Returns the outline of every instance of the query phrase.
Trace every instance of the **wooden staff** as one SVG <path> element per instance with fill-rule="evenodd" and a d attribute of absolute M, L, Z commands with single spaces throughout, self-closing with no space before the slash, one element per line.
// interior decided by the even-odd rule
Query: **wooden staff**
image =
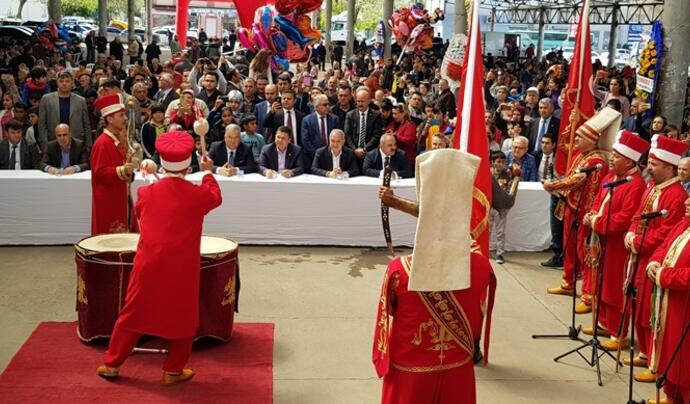
<path fill-rule="evenodd" d="M 196 120 L 193 125 L 193 129 L 196 134 L 200 136 L 201 148 L 201 154 L 202 158 L 206 158 L 206 143 L 205 136 L 209 130 L 209 124 L 207 120 L 203 117 L 200 109 L 193 105 L 194 110 L 196 115 Z"/>

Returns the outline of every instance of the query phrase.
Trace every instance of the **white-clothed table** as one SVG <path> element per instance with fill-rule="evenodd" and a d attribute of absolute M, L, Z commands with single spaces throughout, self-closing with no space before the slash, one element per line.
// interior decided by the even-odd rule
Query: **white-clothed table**
<path fill-rule="evenodd" d="M 380 247 L 385 245 L 381 222 L 380 203 L 377 195 L 380 179 L 361 177 L 339 180 L 309 175 L 304 175 L 289 179 L 267 179 L 257 174 L 249 174 L 238 177 L 216 177 L 222 189 L 223 204 L 206 217 L 204 224 L 204 234 L 231 238 L 241 244 L 318 245 L 362 246 Z M 90 172 L 58 177 L 38 171 L 0 171 L 0 245 L 37 245 L 72 244 L 90 235 L 91 195 Z M 509 214 L 506 247 L 508 251 L 515 250 L 536 251 L 548 247 L 550 238 L 548 220 L 549 199 L 540 184 L 521 184 L 517 202 Z M 391 210 L 390 218 L 393 243 L 397 246 L 412 246 L 416 225 L 416 219 L 404 213 Z M 414 179 L 391 181 L 397 196 L 415 199 Z M 132 188 L 134 197 L 138 188 L 148 183 L 139 174 Z M 186 178 L 199 183 L 204 173 L 193 173 Z"/>

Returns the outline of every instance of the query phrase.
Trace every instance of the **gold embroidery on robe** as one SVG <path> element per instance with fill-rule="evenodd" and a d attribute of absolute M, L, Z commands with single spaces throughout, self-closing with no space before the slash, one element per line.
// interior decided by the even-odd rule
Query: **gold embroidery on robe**
<path fill-rule="evenodd" d="M 80 274 L 79 276 L 78 274 L 77 285 L 77 299 L 78 303 L 85 305 L 88 305 L 88 300 L 86 296 L 86 287 L 85 282 Z"/>
<path fill-rule="evenodd" d="M 222 306 L 226 306 L 235 303 L 236 298 L 235 287 L 235 276 L 231 276 L 228 281 L 224 288 L 225 296 L 221 303 Z"/>

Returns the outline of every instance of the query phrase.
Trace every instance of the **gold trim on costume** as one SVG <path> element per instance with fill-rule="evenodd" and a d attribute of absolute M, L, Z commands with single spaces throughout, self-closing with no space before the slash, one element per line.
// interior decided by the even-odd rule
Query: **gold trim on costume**
<path fill-rule="evenodd" d="M 414 366 L 410 367 L 404 366 L 391 362 L 392 365 L 396 370 L 413 373 L 427 373 L 443 371 L 460 367 L 469 364 L 473 356 L 469 356 L 461 362 L 450 364 L 437 365 L 425 366 Z"/>

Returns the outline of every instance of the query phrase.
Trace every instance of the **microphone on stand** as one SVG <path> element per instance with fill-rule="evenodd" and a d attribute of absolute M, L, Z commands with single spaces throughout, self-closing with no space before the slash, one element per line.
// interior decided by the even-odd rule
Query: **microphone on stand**
<path fill-rule="evenodd" d="M 639 219 L 651 219 L 659 217 L 664 217 L 668 215 L 669 211 L 666 209 L 661 209 L 663 210 L 651 212 L 640 215 Z"/>
<path fill-rule="evenodd" d="M 577 169 L 576 168 L 575 173 L 583 173 L 587 174 L 601 169 L 604 166 L 600 163 L 593 166 L 588 167 L 584 168 Z"/>
<path fill-rule="evenodd" d="M 627 176 L 627 177 L 614 181 L 606 183 L 601 187 L 603 188 L 614 188 L 618 186 L 632 181 L 634 177 L 630 176 Z"/>

